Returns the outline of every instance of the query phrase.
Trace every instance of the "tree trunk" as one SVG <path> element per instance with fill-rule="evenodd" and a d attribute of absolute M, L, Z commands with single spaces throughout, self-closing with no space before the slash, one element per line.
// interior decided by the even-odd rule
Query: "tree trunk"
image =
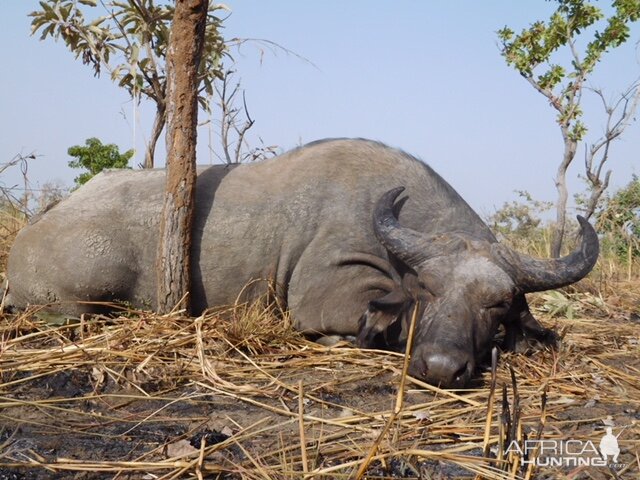
<path fill-rule="evenodd" d="M 166 137 L 167 151 L 166 187 L 160 229 L 160 238 L 157 259 L 157 308 L 160 313 L 168 313 L 177 307 L 189 310 L 191 238 L 195 197 L 196 173 L 196 136 L 198 105 L 197 100 L 197 72 L 203 49 L 205 28 L 208 9 L 208 0 L 177 0 L 175 8 L 167 57 L 167 109 L 166 113 L 167 127 Z"/>
<path fill-rule="evenodd" d="M 157 109 L 152 128 L 151 137 L 145 152 L 145 158 L 143 167 L 146 169 L 154 168 L 155 147 L 161 134 L 166 122 L 166 106 L 163 104 L 158 104 Z"/>
<path fill-rule="evenodd" d="M 567 127 L 563 127 L 563 138 L 565 143 L 565 147 L 563 159 L 557 171 L 555 182 L 556 188 L 558 192 L 558 198 L 556 204 L 556 222 L 552 237 L 551 256 L 555 258 L 560 257 L 562 247 L 565 233 L 566 221 L 566 209 L 568 197 L 568 192 L 566 182 L 566 173 L 575 156 L 577 148 L 577 142 L 570 137 Z"/>
<path fill-rule="evenodd" d="M 591 185 L 590 188 L 591 192 L 584 210 L 583 216 L 588 220 L 592 217 L 604 192 L 608 187 L 612 171 L 610 170 L 606 172 L 604 180 L 600 180 L 596 175 L 589 179 L 589 173 L 587 170 L 587 177 Z"/>

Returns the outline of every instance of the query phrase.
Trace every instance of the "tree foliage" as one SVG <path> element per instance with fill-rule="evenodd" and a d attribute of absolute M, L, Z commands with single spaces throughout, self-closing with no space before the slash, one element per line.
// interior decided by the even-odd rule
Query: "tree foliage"
<path fill-rule="evenodd" d="M 607 247 L 614 249 L 618 256 L 640 256 L 640 179 L 635 174 L 628 184 L 607 198 L 596 216 L 598 229 L 607 234 Z"/>
<path fill-rule="evenodd" d="M 505 202 L 502 207 L 493 214 L 488 219 L 495 232 L 502 235 L 514 235 L 522 237 L 527 237 L 531 235 L 539 228 L 542 221 L 540 215 L 549 210 L 552 205 L 548 202 L 534 200 L 530 193 L 525 191 L 515 191 L 521 199 L 509 202 Z"/>
<path fill-rule="evenodd" d="M 78 145 L 68 148 L 68 155 L 76 159 L 68 162 L 69 167 L 73 168 L 87 170 L 73 179 L 77 187 L 83 185 L 93 177 L 105 169 L 114 168 L 128 168 L 128 162 L 133 157 L 134 151 L 130 150 L 120 154 L 118 146 L 114 144 L 103 144 L 98 138 L 90 138 L 85 141 L 85 146 Z"/>
<path fill-rule="evenodd" d="M 531 82 L 533 86 L 550 100 L 551 104 L 558 112 L 557 122 L 566 129 L 569 138 L 578 141 L 583 139 L 587 129 L 582 120 L 582 111 L 580 107 L 580 96 L 585 82 L 605 53 L 628 40 L 630 32 L 629 23 L 637 21 L 640 17 L 640 0 L 617 0 L 613 2 L 614 12 L 606 21 L 604 29 L 595 31 L 592 40 L 588 42 L 582 53 L 578 51 L 576 40 L 587 29 L 606 17 L 599 7 L 582 0 L 556 0 L 559 6 L 548 22 L 538 21 L 517 35 L 512 29 L 505 27 L 497 32 L 502 44 L 502 54 L 509 65 L 513 66 L 521 75 Z M 564 66 L 553 61 L 553 54 L 567 47 L 571 50 L 572 57 L 570 66 Z"/>
<path fill-rule="evenodd" d="M 552 207 L 552 203 L 534 200 L 532 196 L 526 191 L 515 191 L 520 199 L 505 203 L 486 219 L 501 242 L 505 242 L 514 248 L 532 253 L 542 257 L 549 255 L 547 230 L 542 224 L 542 215 Z"/>
<path fill-rule="evenodd" d="M 552 247 L 553 256 L 559 256 L 564 234 L 567 198 L 566 173 L 575 156 L 579 142 L 585 138 L 587 127 L 583 121 L 582 98 L 589 76 L 606 53 L 627 41 L 630 34 L 629 24 L 640 19 L 640 0 L 613 0 L 612 5 L 612 14 L 607 17 L 601 8 L 586 0 L 556 0 L 557 8 L 548 21 L 537 21 L 517 34 L 510 27 L 505 27 L 497 32 L 502 45 L 501 52 L 507 63 L 514 68 L 540 93 L 545 97 L 557 112 L 556 120 L 560 128 L 564 142 L 564 154 L 558 168 L 555 181 L 558 192 L 556 207 L 556 230 Z M 637 103 L 633 101 L 631 110 L 627 99 L 619 121 L 615 135 L 607 131 L 604 142 L 607 148 L 597 147 L 596 153 L 602 151 L 605 156 L 600 159 L 602 165 L 607 159 L 609 143 L 619 136 L 632 117 Z M 604 190 L 602 178 L 596 178 L 594 172 L 600 173 L 600 169 L 591 167 L 591 176 L 588 170 L 587 175 L 594 188 L 599 189 L 598 198 Z M 638 99 L 637 83 L 625 95 Z M 562 63 L 558 60 L 558 53 L 568 53 L 570 61 Z M 610 109 L 605 101 L 605 110 L 608 114 Z"/>
<path fill-rule="evenodd" d="M 166 121 L 166 59 L 171 23 L 175 9 L 173 2 L 158 0 L 44 0 L 40 2 L 41 10 L 32 12 L 32 33 L 40 32 L 40 39 L 62 40 L 70 51 L 85 64 L 92 68 L 97 77 L 106 69 L 112 80 L 127 91 L 135 101 L 141 97 L 151 100 L 156 104 L 156 115 L 145 157 L 145 167 L 152 168 L 155 146 Z M 198 101 L 204 109 L 209 110 L 209 100 L 214 92 L 214 82 L 223 76 L 222 60 L 229 52 L 220 31 L 223 19 L 217 14 L 225 8 L 221 5 L 211 5 L 208 11 L 203 55 L 198 70 Z"/>

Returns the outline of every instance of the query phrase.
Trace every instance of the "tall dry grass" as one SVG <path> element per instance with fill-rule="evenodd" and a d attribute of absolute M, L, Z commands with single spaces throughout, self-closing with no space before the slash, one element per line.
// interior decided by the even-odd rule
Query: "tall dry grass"
<path fill-rule="evenodd" d="M 81 471 L 90 478 L 205 478 L 289 479 L 308 478 L 471 478 L 492 480 L 550 478 L 636 478 L 639 474 L 640 424 L 633 420 L 640 404 L 638 325 L 627 314 L 640 306 L 640 284 L 634 259 L 629 280 L 625 259 L 604 249 L 597 266 L 589 278 L 562 292 L 560 297 L 536 299 L 537 314 L 564 339 L 558 350 L 532 351 L 525 355 L 504 354 L 471 390 L 446 391 L 407 377 L 405 358 L 397 353 L 359 350 L 345 344 L 330 349 L 307 341 L 292 329 L 286 313 L 259 304 L 218 307 L 195 319 L 176 314 L 165 316 L 132 310 L 117 318 L 87 317 L 67 322 L 41 315 L 37 310 L 0 317 L 0 475 L 70 475 Z M 508 451 L 509 441 L 530 438 L 556 440 L 576 438 L 598 441 L 606 424 L 621 429 L 624 466 L 617 470 L 579 471 L 539 468 Z M 86 455 L 84 449 L 56 457 L 39 443 L 40 436 L 59 436 L 73 446 L 79 425 L 85 442 L 107 436 L 116 445 L 124 437 L 137 435 L 149 446 L 142 454 L 114 456 Z M 77 372 L 90 383 L 81 395 L 37 397 L 42 387 Z M 26 219 L 17 211 L 0 212 L 0 260 L 4 266 L 11 242 Z M 543 229 L 538 236 L 506 239 L 516 249 L 541 257 L 548 257 L 551 233 Z M 161 422 L 188 425 L 186 432 L 151 441 L 141 433 Z M 212 424 L 226 432 L 226 439 L 216 443 L 202 436 L 197 448 L 187 446 L 196 434 L 209 432 Z M 193 417 L 193 405 L 203 406 L 212 415 L 185 423 L 182 411 Z"/>
<path fill-rule="evenodd" d="M 640 425 L 633 420 L 640 398 L 637 327 L 632 323 L 591 318 L 557 319 L 552 322 L 565 340 L 558 350 L 543 350 L 525 355 L 504 354 L 472 389 L 452 391 L 432 386 L 407 376 L 406 359 L 398 353 L 360 350 L 345 344 L 330 348 L 308 342 L 275 315 L 273 309 L 241 305 L 212 311 L 194 319 L 178 314 L 159 316 L 135 310 L 117 318 L 87 317 L 68 323 L 53 322 L 34 311 L 0 319 L 0 432 L 0 473 L 34 471 L 62 475 L 81 470 L 99 478 L 245 478 L 249 479 L 350 478 L 471 478 L 491 480 L 550 478 L 635 478 L 640 472 L 633 455 L 640 443 Z M 613 472 L 593 472 L 595 476 L 577 477 L 560 468 L 540 468 L 525 462 L 509 448 L 510 441 L 580 439 L 598 442 L 608 424 L 621 431 L 622 466 Z M 38 398 L 44 387 L 75 374 L 89 381 L 65 396 L 56 391 Z M 119 456 L 85 450 L 106 436 L 114 447 L 132 445 Z M 53 437 L 79 449 L 67 449 L 57 456 L 41 445 Z M 171 423 L 185 427 L 160 439 L 143 433 Z M 142 453 L 126 454 L 135 442 L 149 445 Z"/>
<path fill-rule="evenodd" d="M 4 272 L 5 270 L 8 254 L 17 234 L 27 223 L 27 217 L 21 209 L 9 202 L 0 204 L 0 271 Z"/>

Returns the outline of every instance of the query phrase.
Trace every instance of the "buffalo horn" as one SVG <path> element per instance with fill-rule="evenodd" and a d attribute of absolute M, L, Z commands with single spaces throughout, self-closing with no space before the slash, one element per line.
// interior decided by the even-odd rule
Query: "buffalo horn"
<path fill-rule="evenodd" d="M 406 188 L 398 187 L 384 193 L 377 202 L 373 215 L 373 224 L 376 237 L 385 248 L 408 265 L 414 267 L 433 255 L 430 251 L 434 250 L 434 239 L 411 229 L 401 226 L 394 212 L 394 202 Z"/>
<path fill-rule="evenodd" d="M 514 251 L 503 245 L 497 243 L 492 245 L 493 257 L 502 268 L 510 274 L 523 293 L 554 289 L 574 283 L 586 276 L 592 269 L 596 262 L 599 254 L 599 243 L 596 231 L 584 217 L 577 216 L 581 229 L 581 242 L 572 253 L 564 257 L 556 259 L 537 259 Z"/>

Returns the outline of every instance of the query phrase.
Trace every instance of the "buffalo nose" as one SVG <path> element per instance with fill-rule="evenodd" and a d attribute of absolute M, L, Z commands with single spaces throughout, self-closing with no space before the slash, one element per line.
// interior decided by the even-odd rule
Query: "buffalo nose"
<path fill-rule="evenodd" d="M 460 350 L 435 351 L 428 349 L 424 353 L 416 352 L 418 355 L 412 363 L 410 374 L 416 376 L 433 385 L 448 388 L 460 388 L 465 386 L 471 378 L 474 368 L 474 363 L 472 358 L 466 353 Z"/>

